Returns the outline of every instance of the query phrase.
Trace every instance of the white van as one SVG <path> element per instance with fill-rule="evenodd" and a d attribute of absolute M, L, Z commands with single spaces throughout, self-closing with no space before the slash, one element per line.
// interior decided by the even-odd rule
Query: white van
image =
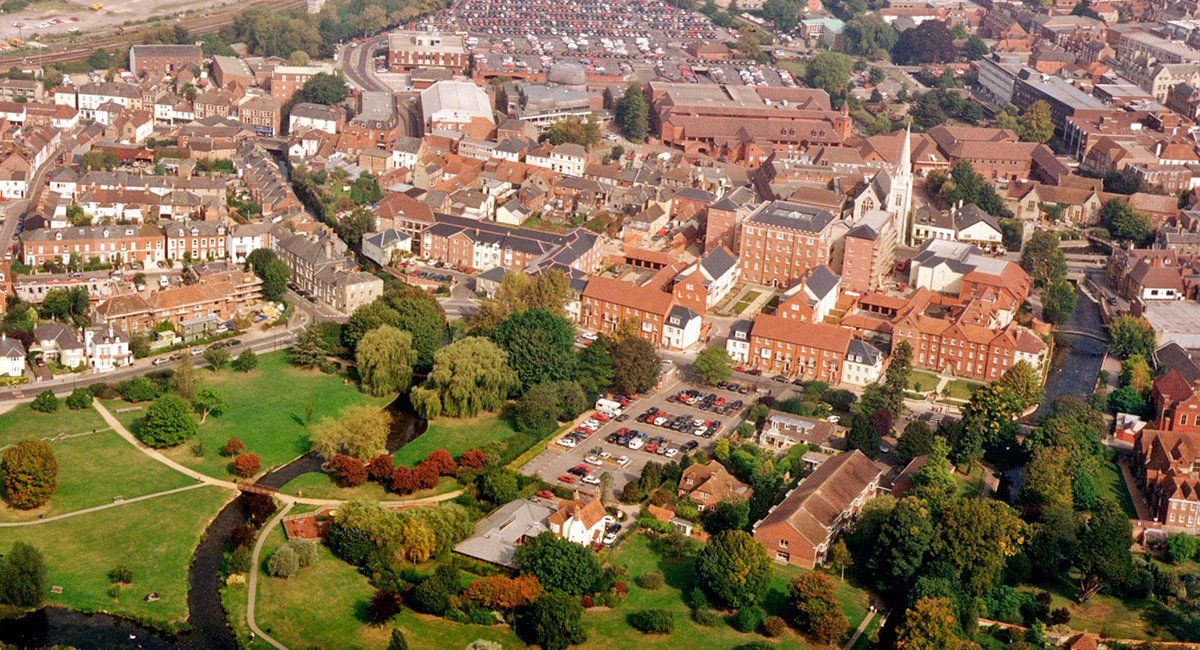
<path fill-rule="evenodd" d="M 599 398 L 595 404 L 595 410 L 609 417 L 615 417 L 622 412 L 621 406 L 618 402 L 604 398 Z"/>

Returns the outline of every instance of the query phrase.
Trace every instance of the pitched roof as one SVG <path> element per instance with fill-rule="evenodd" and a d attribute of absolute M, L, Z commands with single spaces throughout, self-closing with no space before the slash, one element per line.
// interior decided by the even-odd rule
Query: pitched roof
<path fill-rule="evenodd" d="M 784 524 L 790 527 L 815 546 L 827 540 L 836 521 L 868 487 L 880 477 L 883 470 L 860 451 L 854 450 L 847 453 L 838 455 L 822 464 L 806 478 L 779 504 L 755 525 L 755 530 L 769 526 Z"/>

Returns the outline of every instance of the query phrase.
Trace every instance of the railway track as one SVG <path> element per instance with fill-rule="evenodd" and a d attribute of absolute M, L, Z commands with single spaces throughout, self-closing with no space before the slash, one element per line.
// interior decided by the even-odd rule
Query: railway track
<path fill-rule="evenodd" d="M 21 64 L 38 64 L 65 63 L 83 60 L 97 49 L 105 49 L 122 48 L 140 42 L 146 32 L 159 26 L 161 22 L 169 20 L 170 16 L 163 16 L 163 20 L 131 28 L 128 32 L 108 35 L 89 40 L 86 45 L 77 45 L 60 50 L 41 53 L 10 56 L 0 56 L 0 67 Z M 275 9 L 285 9 L 306 6 L 306 0 L 252 0 L 220 8 L 210 13 L 180 18 L 177 23 L 193 34 L 205 34 L 215 32 L 231 23 L 234 17 L 244 9 L 257 4 L 270 4 Z"/>

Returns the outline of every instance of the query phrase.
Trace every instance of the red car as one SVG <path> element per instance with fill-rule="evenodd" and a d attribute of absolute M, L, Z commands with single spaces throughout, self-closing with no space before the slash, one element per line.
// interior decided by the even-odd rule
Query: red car
<path fill-rule="evenodd" d="M 566 474 L 559 476 L 557 480 L 563 483 L 570 484 L 574 484 L 576 479 L 572 476 Z"/>

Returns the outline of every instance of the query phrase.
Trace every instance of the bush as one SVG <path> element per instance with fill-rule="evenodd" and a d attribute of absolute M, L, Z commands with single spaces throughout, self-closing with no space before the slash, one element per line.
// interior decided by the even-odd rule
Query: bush
<path fill-rule="evenodd" d="M 246 445 L 239 439 L 235 437 L 231 437 L 220 451 L 222 455 L 229 457 L 240 455 L 246 451 Z"/>
<path fill-rule="evenodd" d="M 299 567 L 298 559 L 291 547 L 285 545 L 276 550 L 271 556 L 268 561 L 267 569 L 269 574 L 274 577 L 279 578 L 286 579 L 295 573 Z"/>
<path fill-rule="evenodd" d="M 697 586 L 687 593 L 684 599 L 687 606 L 694 610 L 699 610 L 710 609 L 711 605 L 704 591 Z"/>
<path fill-rule="evenodd" d="M 483 451 L 476 449 L 472 449 L 463 453 L 458 462 L 460 467 L 478 470 L 484 468 L 487 463 L 487 456 Z"/>
<path fill-rule="evenodd" d="M 1175 563 L 1181 563 L 1196 557 L 1200 549 L 1200 540 L 1185 533 L 1177 533 L 1168 537 L 1166 541 L 1166 555 L 1170 562 Z"/>
<path fill-rule="evenodd" d="M 393 459 L 391 455 L 384 453 L 372 459 L 366 466 L 368 477 L 372 480 L 385 484 L 389 483 L 395 468 Z"/>
<path fill-rule="evenodd" d="M 436 467 L 440 476 L 453 476 L 457 470 L 457 466 L 448 452 L 443 449 L 435 449 L 429 454 L 424 462 L 429 463 Z"/>
<path fill-rule="evenodd" d="M 458 593 L 460 587 L 459 583 L 458 570 L 450 565 L 440 565 L 433 575 L 416 586 L 412 593 L 412 606 L 419 611 L 430 614 L 443 615 L 450 609 L 450 598 Z"/>
<path fill-rule="evenodd" d="M 57 463 L 50 445 L 42 440 L 23 440 L 5 449 L 0 459 L 0 472 L 3 476 L 3 485 L 6 498 L 10 505 L 19 509 L 32 509 L 46 504 L 57 489 Z"/>
<path fill-rule="evenodd" d="M 240 372 L 247 372 L 255 368 L 258 364 L 257 355 L 251 350 L 247 349 L 241 353 L 232 363 L 233 370 Z"/>
<path fill-rule="evenodd" d="M 250 546 L 237 546 L 230 554 L 228 565 L 228 570 L 230 574 L 243 574 L 248 573 L 251 567 L 252 553 Z"/>
<path fill-rule="evenodd" d="M 379 624 L 385 623 L 401 612 L 402 597 L 400 593 L 391 589 L 379 589 L 373 594 L 367 609 L 367 617 L 372 623 Z"/>
<path fill-rule="evenodd" d="M 711 609 L 698 609 L 693 612 L 693 618 L 695 622 L 703 626 L 710 627 L 715 627 L 721 624 L 722 620 L 720 615 Z"/>
<path fill-rule="evenodd" d="M 297 558 L 298 566 L 301 568 L 310 566 L 316 563 L 318 557 L 318 553 L 316 543 L 311 540 L 305 539 L 293 539 L 288 542 L 288 546 L 291 547 Z"/>
<path fill-rule="evenodd" d="M 257 474 L 261 468 L 261 462 L 259 457 L 253 453 L 247 453 L 237 456 L 233 462 L 233 468 L 234 472 L 238 477 L 245 478 L 249 478 Z"/>
<path fill-rule="evenodd" d="M 639 576 L 635 579 L 635 583 L 640 587 L 647 590 L 656 590 L 662 587 L 665 583 L 665 579 L 662 573 L 655 571 L 650 571 Z"/>
<path fill-rule="evenodd" d="M 69 409 L 74 410 L 83 410 L 91 407 L 92 403 L 92 392 L 87 388 L 76 388 L 66 399 L 66 404 Z"/>
<path fill-rule="evenodd" d="M 332 474 L 335 481 L 342 487 L 354 487 L 364 484 L 368 477 L 367 468 L 361 460 L 351 456 L 339 454 L 327 463 L 327 470 Z"/>
<path fill-rule="evenodd" d="M 738 609 L 729 622 L 738 631 L 749 633 L 755 632 L 764 622 L 766 618 L 766 614 L 760 607 L 751 605 Z"/>
<path fill-rule="evenodd" d="M 635 629 L 647 634 L 669 634 L 674 628 L 674 618 L 672 613 L 664 609 L 646 609 L 633 612 L 628 617 L 629 624 Z"/>
<path fill-rule="evenodd" d="M 518 493 L 518 481 L 516 476 L 512 471 L 502 468 L 495 468 L 479 476 L 476 481 L 478 497 L 495 505 L 507 503 L 515 499 Z"/>
<path fill-rule="evenodd" d="M 770 616 L 764 621 L 763 626 L 765 635 L 772 638 L 776 638 L 783 635 L 787 628 L 787 624 L 785 620 L 778 616 Z"/>
<path fill-rule="evenodd" d="M 37 395 L 31 404 L 31 408 L 35 411 L 43 413 L 51 413 L 56 411 L 59 407 L 59 400 L 52 391 L 47 390 Z"/>
<path fill-rule="evenodd" d="M 108 577 L 111 583 L 124 584 L 131 584 L 133 581 L 133 571 L 126 566 L 122 565 L 119 565 L 109 570 Z"/>
<path fill-rule="evenodd" d="M 124 382 L 119 385 L 119 392 L 122 398 L 129 402 L 134 403 L 154 400 L 161 394 L 161 390 L 159 386 L 145 377 L 137 377 Z"/>
<path fill-rule="evenodd" d="M 152 447 L 158 448 L 175 446 L 196 435 L 198 426 L 193 416 L 191 407 L 174 394 L 167 394 L 155 400 L 149 407 L 143 425 L 135 432 L 142 442 Z"/>

